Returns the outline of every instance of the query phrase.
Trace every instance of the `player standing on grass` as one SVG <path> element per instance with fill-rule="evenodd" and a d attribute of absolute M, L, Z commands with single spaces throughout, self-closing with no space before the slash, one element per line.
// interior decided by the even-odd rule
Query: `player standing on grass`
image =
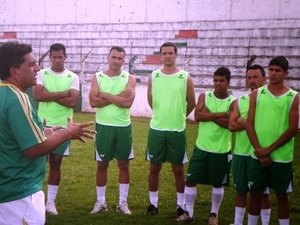
<path fill-rule="evenodd" d="M 64 45 L 59 43 L 56 43 L 50 46 L 50 54 L 51 68 L 42 69 L 38 74 L 37 79 L 37 85 L 34 87 L 33 92 L 34 98 L 39 102 L 38 109 L 38 114 L 43 121 L 45 121 L 47 126 L 56 126 L 67 127 L 67 118 L 73 118 L 73 110 L 79 97 L 79 79 L 77 75 L 65 68 L 65 61 L 67 57 L 66 53 L 66 49 Z M 49 167 L 50 167 L 48 179 L 48 186 L 46 210 L 49 214 L 54 215 L 58 214 L 56 207 L 55 202 L 59 187 L 61 176 L 61 167 L 63 156 L 69 156 L 70 141 L 66 141 L 54 151 L 49 154 Z"/>
<path fill-rule="evenodd" d="M 270 61 L 268 69 L 269 82 L 268 84 L 253 91 L 250 96 L 250 105 L 247 123 L 247 132 L 253 148 L 251 154 L 249 176 L 250 199 L 248 213 L 248 225 L 256 225 L 261 211 L 261 199 L 265 188 L 269 187 L 275 190 L 278 204 L 278 217 L 280 225 L 289 225 L 289 203 L 287 193 L 292 191 L 292 186 L 293 166 L 292 168 L 294 145 L 294 137 L 298 129 L 299 109 L 299 98 L 298 93 L 290 88 L 285 84 L 285 80 L 288 74 L 289 63 L 285 57 L 281 56 L 277 56 Z"/>
<path fill-rule="evenodd" d="M 129 168 L 129 163 L 133 156 L 131 122 L 129 109 L 134 101 L 136 80 L 134 76 L 121 69 L 125 61 L 125 50 L 121 47 L 115 46 L 110 49 L 108 57 L 108 69 L 103 72 L 97 72 L 92 80 L 89 98 L 91 107 L 97 108 L 96 115 L 96 129 L 97 133 L 95 146 L 96 158 L 98 164 L 96 178 L 96 186 L 97 200 L 91 213 L 95 213 L 107 211 L 106 195 L 107 173 L 109 163 L 113 158 L 117 159 L 119 171 L 119 203 L 116 209 L 116 212 L 130 215 L 131 213 L 127 201 L 129 190 L 130 177 Z"/>
<path fill-rule="evenodd" d="M 200 94 L 195 110 L 195 120 L 199 122 L 198 134 L 194 151 L 189 164 L 186 179 L 185 195 L 186 201 L 186 208 L 187 214 L 185 219 L 183 216 L 183 221 L 188 222 L 193 222 L 194 205 L 197 194 L 196 184 L 204 184 L 212 186 L 212 203 L 208 221 L 209 225 L 218 225 L 218 214 L 224 195 L 224 185 L 228 185 L 228 178 L 231 144 L 231 133 L 228 129 L 229 116 L 232 109 L 232 102 L 234 101 L 234 97 L 228 93 L 228 86 L 229 88 L 231 74 L 229 69 L 225 67 L 219 67 L 214 73 L 213 78 L 214 90 Z"/>
<path fill-rule="evenodd" d="M 248 176 L 251 148 L 252 147 L 246 132 L 246 123 L 249 107 L 249 94 L 242 96 L 238 99 L 234 101 L 233 106 L 233 110 L 229 119 L 229 129 L 235 132 L 235 143 L 233 153 L 232 168 L 233 180 L 236 191 L 235 208 L 235 214 L 234 225 L 242 225 L 244 220 L 244 216 L 247 204 L 247 193 L 249 192 L 248 181 L 249 183 Z M 247 68 L 246 80 L 246 84 L 248 88 L 252 91 L 264 85 L 266 80 L 265 73 L 264 69 L 259 65 L 254 65 Z M 269 190 L 266 190 L 262 196 L 261 203 L 261 209 L 260 216 L 261 214 L 262 225 L 268 225 L 269 223 L 271 210 L 268 195 Z"/>
<path fill-rule="evenodd" d="M 171 163 L 173 173 L 175 177 L 175 183 L 177 194 L 177 203 L 176 220 L 184 214 L 184 165 L 187 161 L 186 148 L 186 137 L 185 133 L 186 125 L 186 118 L 194 108 L 195 104 L 194 87 L 191 76 L 185 71 L 178 68 L 176 64 L 177 48 L 173 43 L 167 42 L 160 47 L 161 60 L 163 64 L 163 68 L 153 71 L 148 80 L 148 102 L 153 112 L 148 135 L 148 142 L 146 154 L 146 159 L 150 161 L 150 167 L 148 180 L 149 188 L 149 198 L 150 202 L 145 215 L 154 215 L 158 213 L 158 197 L 159 175 L 163 164 L 166 160 Z"/>

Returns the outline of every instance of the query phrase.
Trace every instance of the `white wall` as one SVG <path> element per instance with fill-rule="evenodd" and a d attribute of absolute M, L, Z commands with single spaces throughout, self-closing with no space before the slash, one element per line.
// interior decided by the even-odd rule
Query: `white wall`
<path fill-rule="evenodd" d="M 157 22 L 188 21 L 204 21 L 227 20 L 264 19 L 277 19 L 300 18 L 300 13 L 299 0 L 207 0 L 50 0 L 0 0 L 0 24 L 59 24 L 102 23 Z"/>

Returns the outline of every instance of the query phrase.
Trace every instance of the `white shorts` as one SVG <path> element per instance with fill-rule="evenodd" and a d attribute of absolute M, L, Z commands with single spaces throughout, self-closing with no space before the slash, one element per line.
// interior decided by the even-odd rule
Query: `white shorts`
<path fill-rule="evenodd" d="M 0 203 L 0 224 L 3 225 L 45 225 L 45 199 L 43 191 L 40 191 L 21 199 L 8 202 L 4 203 Z"/>

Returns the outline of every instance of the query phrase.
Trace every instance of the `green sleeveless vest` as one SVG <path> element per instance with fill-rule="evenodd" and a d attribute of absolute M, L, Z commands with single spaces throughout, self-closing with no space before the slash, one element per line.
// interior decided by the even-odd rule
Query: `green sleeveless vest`
<path fill-rule="evenodd" d="M 250 155 L 251 149 L 252 146 L 248 137 L 247 134 L 246 130 L 242 130 L 244 131 L 236 131 L 235 134 L 235 139 L 234 154 L 241 155 Z M 247 117 L 249 109 L 249 99 L 250 101 L 249 95 L 243 95 L 245 96 L 241 96 L 238 100 L 238 105 L 240 116 L 241 117 L 245 119 L 247 119 Z"/>
<path fill-rule="evenodd" d="M 289 116 L 291 107 L 294 100 L 297 94 L 297 92 L 291 89 L 284 94 L 280 96 L 274 96 L 269 90 L 267 86 L 262 86 L 264 87 L 259 88 L 257 93 L 256 106 L 255 119 L 254 126 L 259 142 L 262 147 L 267 147 L 275 141 L 288 129 L 289 125 Z M 294 142 L 294 137 L 286 143 L 271 153 L 271 159 L 276 162 L 290 162 L 293 160 Z M 253 150 L 250 154 L 255 157 Z"/>
<path fill-rule="evenodd" d="M 231 149 L 231 142 L 232 136 L 229 130 L 222 127 L 211 121 L 200 121 L 198 129 L 198 134 L 196 142 L 196 146 L 200 149 L 206 151 L 214 153 L 228 153 Z M 213 113 L 222 112 L 228 112 L 233 101 L 234 101 L 234 97 L 231 95 L 224 99 L 219 99 L 215 97 L 213 91 L 205 91 L 205 105 L 209 110 L 209 111 Z"/>
<path fill-rule="evenodd" d="M 150 122 L 150 126 L 152 129 L 164 131 L 181 131 L 185 130 L 186 124 L 186 114 L 187 102 L 186 97 L 188 72 L 181 70 L 175 74 L 169 75 L 163 74 L 160 69 L 155 71 L 153 71 L 151 79 L 152 79 L 152 112 L 153 110 L 152 118 Z"/>
<path fill-rule="evenodd" d="M 63 106 L 53 101 L 48 102 L 39 102 L 38 109 L 38 114 L 42 121 L 46 119 L 48 125 L 50 126 L 57 125 L 65 127 L 67 126 L 67 120 L 69 117 L 73 118 L 73 108 Z M 49 69 L 46 69 L 42 71 L 43 86 L 50 92 L 56 92 L 69 91 L 72 83 L 72 78 L 73 72 L 69 71 L 61 76 L 53 75 Z"/>
<path fill-rule="evenodd" d="M 122 108 L 113 104 L 108 105 L 103 107 L 97 108 L 96 113 L 96 122 L 103 125 L 112 126 L 127 126 L 131 124 L 130 116 L 130 112 L 128 108 Z M 122 71 L 120 75 L 111 77 L 101 72 L 96 73 L 97 82 L 100 88 L 99 92 L 105 92 L 109 93 L 113 95 L 117 95 L 126 89 L 129 77 L 129 72 Z"/>

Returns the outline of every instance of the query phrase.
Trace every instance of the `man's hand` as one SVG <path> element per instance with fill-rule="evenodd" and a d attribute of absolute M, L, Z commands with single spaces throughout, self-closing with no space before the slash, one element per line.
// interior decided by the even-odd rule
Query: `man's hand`
<path fill-rule="evenodd" d="M 86 128 L 94 124 L 94 122 L 93 121 L 82 123 L 73 123 L 72 119 L 68 118 L 68 125 L 66 129 L 68 132 L 70 136 L 70 139 L 75 139 L 80 141 L 84 143 L 86 142 L 85 138 L 93 139 L 96 133 L 96 131 L 88 128 Z"/>
<path fill-rule="evenodd" d="M 269 167 L 267 166 L 271 165 L 272 161 L 269 157 L 261 157 L 259 158 L 258 158 L 260 162 L 260 163 L 262 166 L 263 167 Z"/>

